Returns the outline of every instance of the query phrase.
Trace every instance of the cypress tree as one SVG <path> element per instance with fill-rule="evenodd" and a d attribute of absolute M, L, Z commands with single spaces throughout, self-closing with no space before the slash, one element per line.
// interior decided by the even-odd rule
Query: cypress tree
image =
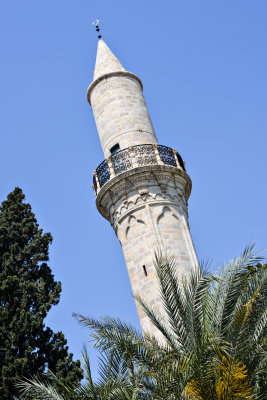
<path fill-rule="evenodd" d="M 43 233 L 38 224 L 30 205 L 23 201 L 25 197 L 20 188 L 15 188 L 3 202 L 0 208 L 0 340 L 0 398 L 4 400 L 12 400 L 16 394 L 15 382 L 20 378 L 40 375 L 49 369 L 68 384 L 77 384 L 82 377 L 82 372 L 79 361 L 73 361 L 72 354 L 68 352 L 67 342 L 62 332 L 54 333 L 50 328 L 45 327 L 44 320 L 51 307 L 59 302 L 61 289 L 61 283 L 55 281 L 50 268 L 47 263 L 49 259 L 48 251 L 49 245 L 52 241 L 51 233 Z"/>

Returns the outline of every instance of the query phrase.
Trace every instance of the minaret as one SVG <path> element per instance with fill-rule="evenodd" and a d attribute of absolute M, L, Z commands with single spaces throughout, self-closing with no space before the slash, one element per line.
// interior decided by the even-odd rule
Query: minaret
<path fill-rule="evenodd" d="M 135 75 L 125 70 L 119 61 L 110 50 L 103 40 L 99 40 L 93 81 L 88 89 L 87 96 L 93 111 L 105 159 L 94 171 L 93 187 L 96 195 L 96 205 L 99 211 L 111 224 L 122 246 L 128 271 L 133 293 L 139 295 L 158 312 L 164 314 L 161 302 L 153 263 L 154 251 L 160 248 L 168 251 L 175 256 L 177 263 L 177 276 L 180 277 L 199 265 L 190 233 L 188 222 L 187 202 L 191 191 L 191 181 L 181 157 L 177 151 L 164 145 L 159 145 L 153 127 L 143 95 L 143 86 L 141 80 Z M 160 338 L 159 333 L 137 304 L 142 330 Z"/>

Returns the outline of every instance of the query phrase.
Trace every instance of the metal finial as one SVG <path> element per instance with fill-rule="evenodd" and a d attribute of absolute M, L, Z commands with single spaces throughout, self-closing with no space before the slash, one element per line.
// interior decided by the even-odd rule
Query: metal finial
<path fill-rule="evenodd" d="M 99 23 L 100 21 L 97 19 L 93 22 L 92 23 L 94 26 L 95 24 L 96 32 L 100 33 L 98 32 L 100 32 Z M 99 34 L 98 35 L 98 39 L 101 39 L 101 35 Z"/>

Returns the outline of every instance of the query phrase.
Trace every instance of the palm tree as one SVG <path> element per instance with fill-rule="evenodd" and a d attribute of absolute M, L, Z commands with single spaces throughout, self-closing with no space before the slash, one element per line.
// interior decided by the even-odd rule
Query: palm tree
<path fill-rule="evenodd" d="M 168 319 L 168 324 L 164 323 L 142 300 L 138 299 L 143 309 L 164 336 L 171 350 L 184 355 L 187 362 L 189 378 L 182 394 L 196 400 L 207 399 L 221 400 L 263 398 L 267 391 L 266 368 L 267 364 L 266 351 L 267 294 L 267 271 L 266 266 L 255 266 L 261 258 L 252 255 L 253 246 L 246 248 L 242 256 L 222 268 L 217 277 L 211 275 L 201 268 L 193 272 L 189 278 L 183 280 L 182 285 L 178 283 L 176 276 L 176 267 L 174 259 L 159 253 L 156 257 L 155 262 L 160 285 L 161 296 Z"/>
<path fill-rule="evenodd" d="M 147 335 L 142 339 L 127 325 L 120 321 L 108 318 L 99 321 L 78 316 L 80 322 L 92 329 L 96 347 L 108 351 L 116 350 L 122 359 L 127 359 L 142 367 L 142 372 L 150 379 L 142 384 L 153 399 L 173 399 L 214 400 L 263 399 L 267 391 L 266 367 L 267 363 L 266 351 L 267 295 L 267 268 L 258 264 L 261 258 L 253 254 L 253 246 L 248 246 L 240 257 L 225 265 L 216 276 L 211 274 L 204 268 L 193 271 L 190 276 L 179 282 L 176 275 L 176 263 L 173 257 L 159 252 L 155 256 L 155 263 L 162 300 L 168 321 L 152 310 L 141 298 L 136 297 L 144 311 L 164 337 L 166 344 L 162 347 L 152 338 Z"/>
<path fill-rule="evenodd" d="M 166 315 L 163 319 L 140 298 L 137 299 L 145 312 L 164 337 L 165 343 L 158 343 L 156 339 L 148 335 L 142 336 L 132 326 L 114 318 L 108 317 L 98 320 L 74 314 L 76 318 L 85 326 L 91 328 L 95 346 L 103 356 L 100 366 L 100 381 L 93 384 L 87 352 L 84 353 L 85 362 L 86 382 L 78 388 L 61 388 L 62 397 L 56 392 L 53 385 L 45 385 L 38 381 L 20 383 L 23 393 L 23 398 L 42 399 L 105 399 L 172 400 L 176 399 L 207 400 L 262 400 L 267 391 L 266 364 L 266 332 L 267 314 L 266 307 L 267 268 L 258 264 L 261 258 L 253 254 L 253 246 L 249 246 L 241 256 L 223 267 L 216 276 L 201 268 L 192 272 L 189 277 L 179 282 L 176 275 L 176 264 L 174 258 L 161 252 L 156 253 L 154 261 L 158 277 L 159 287 Z"/>

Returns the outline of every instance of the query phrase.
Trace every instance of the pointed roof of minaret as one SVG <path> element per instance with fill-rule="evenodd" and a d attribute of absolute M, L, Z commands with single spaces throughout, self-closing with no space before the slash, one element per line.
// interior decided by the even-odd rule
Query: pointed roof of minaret
<path fill-rule="evenodd" d="M 115 72 L 124 71 L 126 70 L 124 68 L 119 61 L 111 51 L 106 44 L 101 38 L 98 43 L 96 61 L 93 80 L 95 81 L 97 79 L 101 76 Z"/>
<path fill-rule="evenodd" d="M 143 91 L 143 86 L 141 81 L 138 76 L 128 71 L 126 71 L 119 61 L 111 51 L 106 44 L 101 38 L 98 43 L 96 60 L 93 80 L 88 88 L 87 93 L 87 98 L 90 105 L 92 104 L 90 99 L 91 93 L 94 88 L 100 81 L 108 76 L 117 75 L 118 72 L 121 75 L 127 76 L 132 78 L 136 80 L 140 85 L 140 86 Z"/>

